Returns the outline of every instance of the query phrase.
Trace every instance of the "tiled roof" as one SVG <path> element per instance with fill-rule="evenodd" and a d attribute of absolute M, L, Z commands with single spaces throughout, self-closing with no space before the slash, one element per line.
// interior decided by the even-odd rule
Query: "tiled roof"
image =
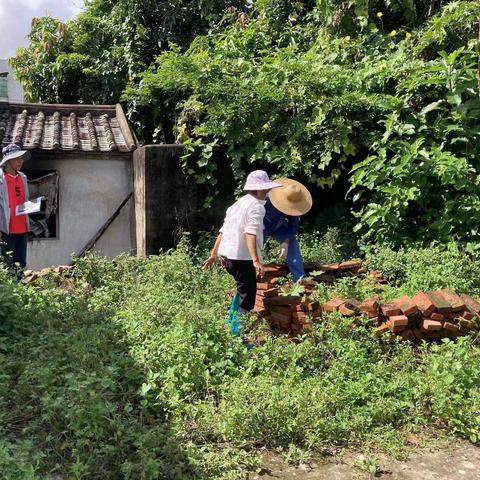
<path fill-rule="evenodd" d="M 0 143 L 2 147 L 10 143 L 15 143 L 25 149 L 95 152 L 129 152 L 138 148 L 121 106 L 65 105 L 27 104 L 0 103 Z"/>

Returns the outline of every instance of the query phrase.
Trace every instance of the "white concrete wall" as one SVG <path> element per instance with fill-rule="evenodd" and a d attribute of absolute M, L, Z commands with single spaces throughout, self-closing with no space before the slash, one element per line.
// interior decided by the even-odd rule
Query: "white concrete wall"
<path fill-rule="evenodd" d="M 59 189 L 58 230 L 56 239 L 36 239 L 28 245 L 27 268 L 36 270 L 49 266 L 71 263 L 71 255 L 80 251 L 103 225 L 133 189 L 132 176 L 132 164 L 131 160 L 117 159 L 104 160 L 93 158 L 64 158 L 57 160 L 32 159 L 24 168 L 28 172 L 28 168 L 55 170 L 59 171 Z M 94 249 L 109 257 L 134 250 L 135 246 L 135 231 L 133 199 L 130 199 L 121 212 L 101 238 Z"/>
<path fill-rule="evenodd" d="M 23 102 L 24 98 L 24 93 L 22 88 L 19 82 L 14 78 L 14 74 L 12 68 L 8 64 L 7 60 L 3 59 L 0 59 L 0 73 L 9 72 L 7 86 L 8 84 L 8 101 L 13 102 Z"/>

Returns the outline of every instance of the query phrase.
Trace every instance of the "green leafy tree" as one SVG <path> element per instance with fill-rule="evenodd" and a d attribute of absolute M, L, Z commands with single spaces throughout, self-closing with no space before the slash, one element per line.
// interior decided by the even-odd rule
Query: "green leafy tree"
<path fill-rule="evenodd" d="M 128 81 L 153 64 L 159 53 L 170 48 L 171 43 L 185 47 L 198 35 L 206 32 L 212 23 L 220 20 L 229 6 L 241 6 L 244 2 L 240 1 L 208 0 L 202 2 L 181 0 L 166 1 L 150 0 L 87 0 L 85 11 L 72 21 L 64 24 L 50 17 L 34 19 L 29 37 L 29 47 L 19 49 L 11 63 L 30 100 L 45 102 L 62 102 L 107 103 L 117 102 Z"/>
<path fill-rule="evenodd" d="M 478 239 L 478 120 L 476 2 L 446 2 L 426 5 L 422 2 L 307 2 L 287 3 L 280 0 L 257 1 L 246 22 L 233 15 L 228 25 L 194 41 L 186 52 L 172 50 L 159 56 L 156 68 L 147 70 L 139 83 L 132 82 L 125 95 L 133 117 L 157 119 L 153 140 L 160 141 L 170 125 L 162 117 L 174 122 L 173 136 L 193 154 L 185 156 L 185 168 L 201 182 L 216 183 L 214 151 L 222 146 L 235 174 L 241 177 L 250 163 L 273 167 L 282 175 L 299 175 L 322 187 L 331 186 L 340 179 L 348 179 L 354 211 L 358 219 L 357 230 L 369 241 L 401 243 L 417 240 L 427 241 L 457 239 L 474 242 Z"/>

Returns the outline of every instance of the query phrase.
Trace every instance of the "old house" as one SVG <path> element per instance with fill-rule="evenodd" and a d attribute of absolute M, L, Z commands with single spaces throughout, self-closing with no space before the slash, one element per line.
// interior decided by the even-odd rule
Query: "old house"
<path fill-rule="evenodd" d="M 47 266 L 70 263 L 72 254 L 79 254 L 87 248 L 99 251 L 110 257 L 120 253 L 133 251 L 136 245 L 133 194 L 133 153 L 137 145 L 121 106 L 63 105 L 28 104 L 0 101 L 0 143 L 2 147 L 12 142 L 31 152 L 32 158 L 23 167 L 28 177 L 32 197 L 46 196 L 45 204 L 41 213 L 32 215 L 32 234 L 28 249 L 28 268 L 37 269 Z"/>
<path fill-rule="evenodd" d="M 14 77 L 12 68 L 9 65 L 7 59 L 0 59 L 0 102 L 23 102 L 24 98 L 23 88 L 20 84 Z"/>

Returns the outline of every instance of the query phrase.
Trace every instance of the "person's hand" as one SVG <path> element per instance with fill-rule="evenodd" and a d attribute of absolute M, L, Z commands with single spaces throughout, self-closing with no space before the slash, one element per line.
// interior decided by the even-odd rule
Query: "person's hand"
<path fill-rule="evenodd" d="M 288 241 L 285 241 L 281 243 L 278 251 L 278 258 L 284 260 L 287 258 L 289 244 Z"/>
<path fill-rule="evenodd" d="M 216 255 L 210 255 L 208 259 L 203 263 L 203 269 L 207 270 L 212 268 L 218 260 L 218 256 Z"/>
<path fill-rule="evenodd" d="M 264 267 L 262 263 L 259 261 L 257 260 L 253 262 L 253 263 L 256 273 L 257 278 L 262 278 L 264 275 Z"/>

